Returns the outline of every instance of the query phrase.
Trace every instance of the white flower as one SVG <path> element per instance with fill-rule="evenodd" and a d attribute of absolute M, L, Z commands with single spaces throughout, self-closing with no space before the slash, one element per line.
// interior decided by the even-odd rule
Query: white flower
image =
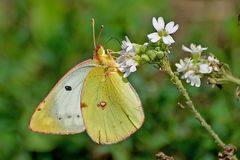
<path fill-rule="evenodd" d="M 163 43 L 167 44 L 165 45 L 170 45 L 175 42 L 173 38 L 169 35 L 174 33 L 178 30 L 179 26 L 178 24 L 174 25 L 176 24 L 172 21 L 166 24 L 166 27 L 165 24 L 164 19 L 161 17 L 158 18 L 158 20 L 154 17 L 153 16 L 152 23 L 154 27 L 154 28 L 158 31 L 150 34 L 148 34 L 148 36 L 149 40 L 154 43 L 158 42 L 161 38 L 163 41 Z"/>
<path fill-rule="evenodd" d="M 201 83 L 200 76 L 198 75 L 194 75 L 190 76 L 187 80 L 187 82 L 188 80 L 191 85 L 192 86 L 200 87 Z"/>
<path fill-rule="evenodd" d="M 192 70 L 187 71 L 184 75 L 183 73 L 183 76 L 180 78 L 184 79 L 187 79 L 188 78 L 194 74 L 194 71 Z"/>
<path fill-rule="evenodd" d="M 125 77 L 125 78 L 129 76 L 130 74 L 131 73 L 136 71 L 137 70 L 136 65 L 137 67 L 138 63 L 132 59 L 127 59 L 127 60 L 125 59 L 123 63 L 119 66 L 119 70 L 124 73 L 123 77 Z"/>
<path fill-rule="evenodd" d="M 206 48 L 204 48 L 200 45 L 196 45 L 192 43 L 191 45 L 190 43 L 190 48 L 186 47 L 187 46 L 182 45 L 182 50 L 186 52 L 189 52 L 193 54 L 201 54 L 202 52 L 203 51 L 208 49 Z"/>
<path fill-rule="evenodd" d="M 122 43 L 121 48 L 127 52 L 136 52 L 134 50 L 134 46 L 133 45 L 130 41 L 127 36 L 125 36 L 126 40 L 123 40 Z"/>
<path fill-rule="evenodd" d="M 220 63 L 218 59 L 213 56 L 208 56 L 208 61 L 212 67 L 214 71 L 219 71 L 219 69 Z"/>
<path fill-rule="evenodd" d="M 134 57 L 136 54 L 134 46 L 126 36 L 126 41 L 122 41 L 122 46 L 121 44 L 122 52 L 121 50 L 120 55 L 116 60 L 116 61 L 119 66 L 119 70 L 124 73 L 123 77 L 128 77 L 130 74 L 131 73 L 136 71 L 138 69 L 136 68 L 138 64 L 134 59 Z"/>
<path fill-rule="evenodd" d="M 201 83 L 200 76 L 195 74 L 196 73 L 192 70 L 189 70 L 189 71 L 185 73 L 182 77 L 182 79 L 186 79 L 186 82 L 191 84 L 191 86 L 193 86 L 200 87 Z"/>
<path fill-rule="evenodd" d="M 208 61 L 211 63 L 216 64 L 220 63 L 218 62 L 220 61 L 213 56 L 208 56 Z"/>
<path fill-rule="evenodd" d="M 204 74 L 205 73 L 211 73 L 213 69 L 210 65 L 209 67 L 209 64 L 200 64 L 199 67 L 199 72 Z"/>
<path fill-rule="evenodd" d="M 175 65 L 177 68 L 177 72 L 183 72 L 187 70 L 188 68 L 192 66 L 192 62 L 191 58 L 185 58 L 184 60 L 180 59 L 180 62 L 175 64 Z"/>

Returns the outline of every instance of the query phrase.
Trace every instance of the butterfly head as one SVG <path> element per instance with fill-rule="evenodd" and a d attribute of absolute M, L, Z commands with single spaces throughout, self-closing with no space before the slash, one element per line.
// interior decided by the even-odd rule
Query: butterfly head
<path fill-rule="evenodd" d="M 115 67 L 117 66 L 117 63 L 116 62 L 108 51 L 105 50 L 103 46 L 99 45 L 97 45 L 95 51 L 94 50 L 94 55 L 93 59 L 99 63 L 99 64 L 104 65 Z"/>

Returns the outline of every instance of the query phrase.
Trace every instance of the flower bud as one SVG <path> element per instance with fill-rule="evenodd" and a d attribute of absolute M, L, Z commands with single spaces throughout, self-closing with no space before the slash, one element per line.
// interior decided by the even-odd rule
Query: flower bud
<path fill-rule="evenodd" d="M 146 55 L 146 54 L 142 54 L 144 55 L 141 55 L 142 60 L 147 61 L 145 62 L 150 62 L 150 60 L 149 56 Z"/>
<path fill-rule="evenodd" d="M 148 50 L 146 54 L 149 56 L 150 60 L 154 61 L 156 58 L 156 54 L 154 50 L 149 50 L 149 52 Z"/>
<path fill-rule="evenodd" d="M 158 59 L 159 59 L 163 58 L 164 54 L 164 52 L 163 51 L 159 51 L 155 53 L 157 54 L 156 55 Z"/>
<path fill-rule="evenodd" d="M 156 47 L 155 50 L 157 51 L 161 51 L 161 47 Z"/>
<path fill-rule="evenodd" d="M 141 60 L 141 57 L 139 55 L 135 55 L 137 56 L 134 56 L 134 60 L 138 62 L 142 61 Z"/>
<path fill-rule="evenodd" d="M 147 49 L 147 45 L 141 45 L 140 49 L 143 54 L 146 50 Z"/>
<path fill-rule="evenodd" d="M 140 54 L 141 53 L 141 49 L 142 45 L 136 44 L 134 42 L 133 46 L 134 44 L 134 47 L 136 54 Z"/>

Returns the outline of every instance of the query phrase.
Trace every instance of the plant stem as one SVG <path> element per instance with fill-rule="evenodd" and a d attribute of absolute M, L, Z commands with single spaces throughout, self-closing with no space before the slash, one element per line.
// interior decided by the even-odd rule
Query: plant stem
<path fill-rule="evenodd" d="M 220 138 L 218 135 L 212 128 L 205 120 L 198 111 L 195 107 L 187 91 L 184 87 L 181 81 L 176 74 L 172 71 L 169 61 L 167 57 L 164 57 L 160 65 L 161 65 L 162 69 L 163 69 L 168 73 L 170 77 L 172 82 L 175 84 L 178 89 L 182 94 L 186 100 L 186 103 L 188 107 L 192 112 L 197 120 L 199 121 L 202 126 L 211 136 L 216 144 L 222 148 L 224 151 L 224 149 L 226 145 Z M 240 80 L 232 76 L 229 77 L 229 81 L 233 82 L 240 85 Z M 234 160 L 238 160 L 239 159 L 235 156 L 234 156 L 230 159 Z"/>
<path fill-rule="evenodd" d="M 186 103 L 188 107 L 192 112 L 197 120 L 199 121 L 202 126 L 211 136 L 214 140 L 215 143 L 223 149 L 225 147 L 225 143 L 219 138 L 218 134 L 214 132 L 212 128 L 205 120 L 197 110 L 194 105 L 191 99 L 190 98 L 188 93 L 184 87 L 181 81 L 178 77 L 172 70 L 167 57 L 166 56 L 162 62 L 162 66 L 164 70 L 168 73 L 171 79 L 171 80 L 176 86 L 182 94 L 186 100 Z"/>
<path fill-rule="evenodd" d="M 230 82 L 234 83 L 238 85 L 240 85 L 240 79 L 237 78 L 231 75 L 226 76 L 226 79 Z"/>

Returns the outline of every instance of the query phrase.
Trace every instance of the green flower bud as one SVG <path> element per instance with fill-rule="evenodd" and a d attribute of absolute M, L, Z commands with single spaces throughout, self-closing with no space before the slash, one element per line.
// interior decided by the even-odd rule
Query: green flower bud
<path fill-rule="evenodd" d="M 142 60 L 147 61 L 145 62 L 150 62 L 150 58 L 145 54 L 141 55 Z"/>
<path fill-rule="evenodd" d="M 146 51 L 148 52 L 146 53 L 153 62 L 156 58 L 156 54 L 154 50 L 148 50 L 150 51 Z"/>
<path fill-rule="evenodd" d="M 135 49 L 135 52 L 138 54 L 142 53 L 141 52 L 141 45 L 137 44 L 134 43 L 133 45 Z"/>
<path fill-rule="evenodd" d="M 135 55 L 137 56 L 134 56 L 134 60 L 138 62 L 142 61 L 141 60 L 141 57 L 139 55 Z"/>
<path fill-rule="evenodd" d="M 159 51 L 155 53 L 157 54 L 156 55 L 158 59 L 159 59 L 163 58 L 164 54 L 164 52 L 163 51 Z"/>
<path fill-rule="evenodd" d="M 147 48 L 147 46 L 146 45 L 141 45 L 140 49 L 143 54 L 146 50 Z"/>
<path fill-rule="evenodd" d="M 157 51 L 161 51 L 161 48 L 160 47 L 156 47 L 155 50 Z"/>

